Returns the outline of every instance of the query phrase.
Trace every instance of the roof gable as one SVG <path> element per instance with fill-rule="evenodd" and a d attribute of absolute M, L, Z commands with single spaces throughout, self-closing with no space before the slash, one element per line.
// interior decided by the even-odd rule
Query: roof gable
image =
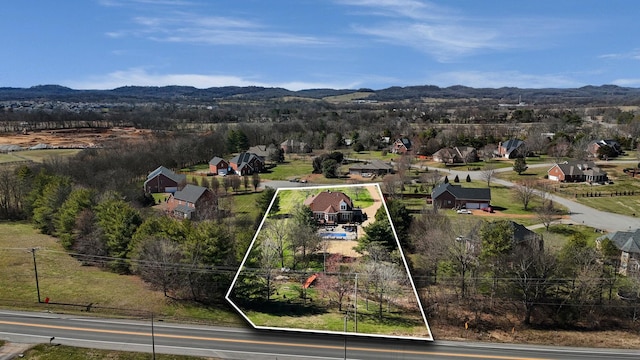
<path fill-rule="evenodd" d="M 491 201 L 491 195 L 490 188 L 464 188 L 459 185 L 453 185 L 449 183 L 438 185 L 432 192 L 432 198 L 435 199 L 441 196 L 443 193 L 448 192 L 452 194 L 456 199 L 469 200 L 478 200 Z"/>
<path fill-rule="evenodd" d="M 173 196 L 175 199 L 185 201 L 191 203 L 196 203 L 203 195 L 208 190 L 207 188 L 195 185 L 187 184 L 181 191 L 177 191 Z"/>
<path fill-rule="evenodd" d="M 304 205 L 309 206 L 313 212 L 325 212 L 329 211 L 334 212 L 338 211 L 334 209 L 340 209 L 340 203 L 343 202 L 346 204 L 348 209 L 351 210 L 353 206 L 351 199 L 345 194 L 341 192 L 335 192 L 327 190 L 308 198 L 304 201 Z M 331 211 L 332 208 L 335 211 Z"/>
<path fill-rule="evenodd" d="M 176 174 L 171 170 L 163 166 L 159 166 L 159 167 L 152 171 L 147 177 L 145 184 L 147 184 L 150 180 L 155 178 L 160 175 L 163 175 L 174 182 L 179 183 L 186 181 L 186 175 L 182 174 Z"/>

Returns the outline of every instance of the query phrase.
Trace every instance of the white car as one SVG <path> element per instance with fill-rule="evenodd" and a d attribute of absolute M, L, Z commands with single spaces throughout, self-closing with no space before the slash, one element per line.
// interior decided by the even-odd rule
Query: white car
<path fill-rule="evenodd" d="M 456 213 L 461 214 L 473 214 L 471 210 L 465 209 L 460 209 L 456 211 L 458 212 Z"/>

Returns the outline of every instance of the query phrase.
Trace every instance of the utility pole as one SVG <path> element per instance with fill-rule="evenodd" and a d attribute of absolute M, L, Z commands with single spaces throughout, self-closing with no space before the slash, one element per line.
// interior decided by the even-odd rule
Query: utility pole
<path fill-rule="evenodd" d="M 151 312 L 151 326 L 152 348 L 153 360 L 157 359 L 156 358 L 155 347 L 155 340 L 154 327 L 154 323 L 153 312 Z"/>
<path fill-rule="evenodd" d="M 36 285 L 38 302 L 39 303 L 43 302 L 41 300 L 39 285 L 39 282 L 37 269 L 36 256 L 36 252 L 37 248 L 31 248 L 31 252 L 33 257 L 34 270 L 35 276 Z"/>
<path fill-rule="evenodd" d="M 355 277 L 354 294 L 354 332 L 357 332 L 357 302 L 358 282 L 358 273 L 355 273 Z"/>

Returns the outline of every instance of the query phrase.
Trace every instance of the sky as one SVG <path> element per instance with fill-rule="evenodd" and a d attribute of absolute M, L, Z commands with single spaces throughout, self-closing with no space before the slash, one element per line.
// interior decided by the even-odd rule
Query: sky
<path fill-rule="evenodd" d="M 640 88 L 640 0 L 538 0 L 534 1 L 472 0 L 190 0 L 24 0 L 3 2 L 0 26 L 0 87 L 29 87 L 37 85 L 55 84 L 77 89 L 112 89 L 123 86 L 154 86 L 181 85 L 202 88 L 225 86 L 250 86 L 281 87 L 291 90 L 323 88 L 344 89 L 368 88 L 377 90 L 395 86 L 433 85 L 443 87 L 461 85 L 478 88 L 518 87 L 523 88 L 567 88 L 609 84 Z"/>

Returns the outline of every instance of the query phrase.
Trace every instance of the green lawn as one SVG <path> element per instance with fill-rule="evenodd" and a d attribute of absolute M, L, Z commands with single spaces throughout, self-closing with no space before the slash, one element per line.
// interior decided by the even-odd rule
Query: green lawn
<path fill-rule="evenodd" d="M 66 253 L 55 238 L 41 234 L 28 223 L 0 222 L 0 268 L 2 272 L 0 279 L 0 300 L 4 306 L 43 310 L 45 304 L 38 304 L 33 259 L 30 249 L 36 248 L 36 260 L 41 300 L 48 297 L 52 304 L 48 306 L 59 311 L 77 311 L 91 303 L 95 305 L 93 311 L 103 314 L 132 315 L 147 314 L 151 311 L 168 319 L 187 319 L 203 321 L 213 324 L 228 324 L 239 325 L 244 322 L 230 309 L 203 308 L 198 305 L 171 301 L 160 292 L 152 290 L 137 277 L 116 274 L 90 266 L 84 266 Z M 73 304 L 78 306 L 57 305 L 59 304 Z M 99 308 L 114 308 L 107 311 Z"/>
<path fill-rule="evenodd" d="M 274 167 L 267 170 L 269 171 L 260 174 L 261 179 L 270 180 L 287 180 L 295 178 L 299 178 L 312 173 L 313 167 L 311 158 L 291 158 L 293 159 L 288 159 L 284 162 L 278 164 Z"/>
<path fill-rule="evenodd" d="M 41 150 L 31 150 L 19 151 L 8 153 L 0 154 L 0 163 L 16 162 L 21 161 L 32 161 L 36 162 L 41 163 L 46 159 L 54 157 L 66 157 L 75 155 L 83 150 L 80 149 L 43 149 Z"/>
<path fill-rule="evenodd" d="M 151 354 L 147 353 L 142 353 L 118 351 L 91 349 L 74 347 L 59 345 L 39 344 L 24 353 L 21 359 L 36 360 L 89 360 L 93 359 L 128 360 L 145 360 L 150 359 Z M 180 355 L 157 354 L 154 359 L 163 360 L 189 360 L 206 359 L 213 360 L 218 358 L 206 358 Z"/>
<path fill-rule="evenodd" d="M 560 250 L 573 235 L 580 233 L 584 235 L 591 246 L 595 246 L 595 239 L 603 235 L 602 233 L 596 232 L 593 228 L 582 225 L 574 225 L 554 224 L 549 227 L 549 231 L 543 228 L 536 229 L 535 232 L 543 235 L 545 247 L 555 252 Z"/>
<path fill-rule="evenodd" d="M 294 212 L 295 207 L 303 203 L 305 199 L 326 190 L 301 188 L 294 190 L 283 190 L 279 191 L 278 195 L 280 199 L 279 205 L 281 214 L 290 214 Z M 355 207 L 365 208 L 373 204 L 373 200 L 367 188 L 364 186 L 348 187 L 340 187 L 332 188 L 331 191 L 339 191 L 344 193 L 352 199 Z"/>
<path fill-rule="evenodd" d="M 640 175 L 633 177 L 623 172 L 623 169 L 632 166 L 629 164 L 616 164 L 610 163 L 599 165 L 603 170 L 607 172 L 609 179 L 613 180 L 614 184 L 596 185 L 592 185 L 585 183 L 562 183 L 545 181 L 544 177 L 547 173 L 548 168 L 537 168 L 529 169 L 521 175 L 511 172 L 498 173 L 497 177 L 513 182 L 518 182 L 529 179 L 543 183 L 552 191 L 554 195 L 561 196 L 602 211 L 625 215 L 633 216 L 633 213 L 640 217 Z"/>

